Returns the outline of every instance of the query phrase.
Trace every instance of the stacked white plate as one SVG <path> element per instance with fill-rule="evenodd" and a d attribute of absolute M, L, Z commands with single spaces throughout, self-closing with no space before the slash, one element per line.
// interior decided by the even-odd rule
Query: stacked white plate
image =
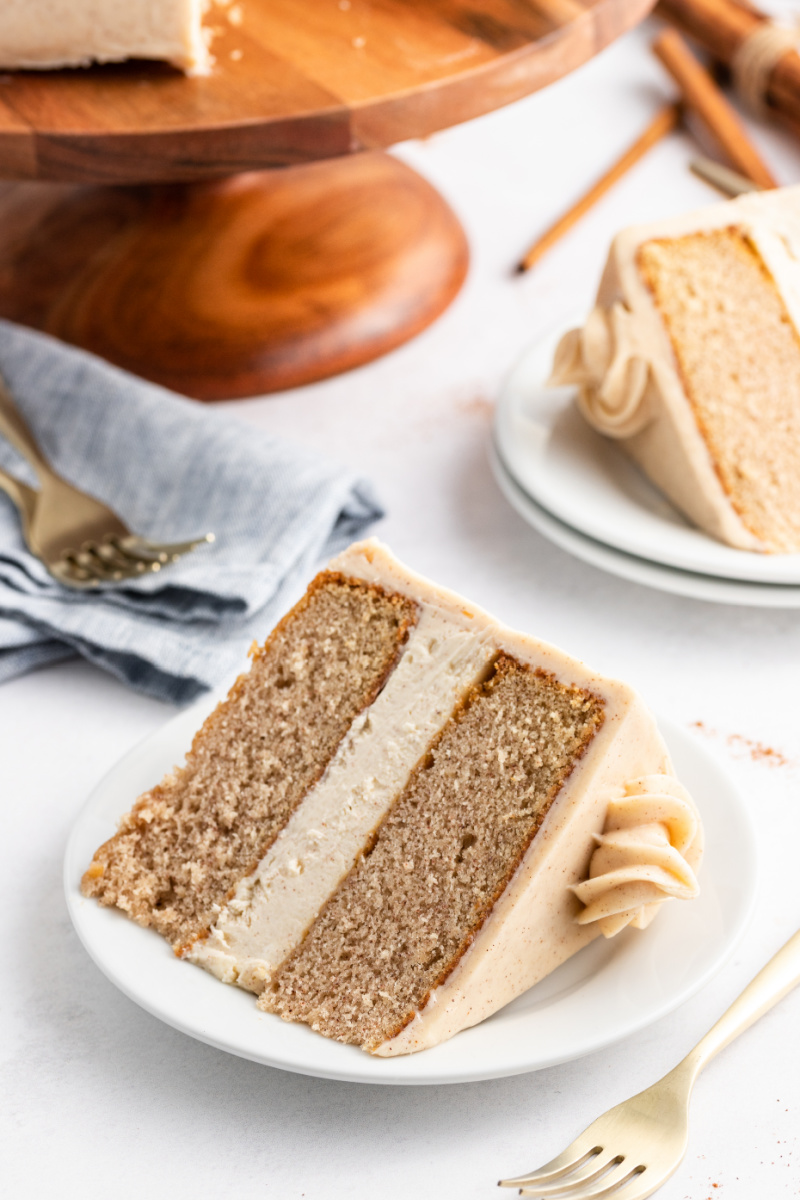
<path fill-rule="evenodd" d="M 613 442 L 594 432 L 576 412 L 573 389 L 546 387 L 555 349 L 563 331 L 583 323 L 579 315 L 551 336 L 541 340 L 526 353 L 510 377 L 498 402 L 490 457 L 497 482 L 512 506 L 534 527 L 559 546 L 598 567 L 632 581 L 693 598 L 728 604 L 788 608 L 800 607 L 800 555 L 764 555 L 734 549 L 715 540 L 688 523 Z"/>

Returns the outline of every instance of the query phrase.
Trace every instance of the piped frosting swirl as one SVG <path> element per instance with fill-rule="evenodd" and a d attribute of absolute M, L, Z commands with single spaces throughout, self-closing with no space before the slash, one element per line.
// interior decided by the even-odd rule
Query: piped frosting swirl
<path fill-rule="evenodd" d="M 597 845 L 590 862 L 588 879 L 571 888 L 584 907 L 575 920 L 580 924 L 596 923 L 605 937 L 612 937 L 628 924 L 638 928 L 646 928 L 666 898 L 692 899 L 700 892 L 695 873 L 702 856 L 702 828 L 691 797 L 673 776 L 649 775 L 627 782 L 623 797 L 609 802 L 603 833 L 594 837 Z"/>
<path fill-rule="evenodd" d="M 637 323 L 632 313 L 618 301 L 608 310 L 599 306 L 593 309 L 582 329 L 571 330 L 562 338 L 557 349 L 550 383 L 556 385 L 575 385 L 578 389 L 578 406 L 588 423 L 608 437 L 626 438 L 642 430 L 654 416 L 646 399 L 651 367 L 637 336 Z"/>

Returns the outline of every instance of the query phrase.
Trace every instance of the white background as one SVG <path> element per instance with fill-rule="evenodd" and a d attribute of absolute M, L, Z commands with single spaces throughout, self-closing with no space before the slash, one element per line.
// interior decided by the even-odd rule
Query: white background
<path fill-rule="evenodd" d="M 592 297 L 610 238 L 619 227 L 713 201 L 714 194 L 685 170 L 694 145 L 681 133 L 655 149 L 528 277 L 511 273 L 520 253 L 635 138 L 670 92 L 669 82 L 646 50 L 654 25 L 636 31 L 570 78 L 508 110 L 397 150 L 446 194 L 468 230 L 473 256 L 470 278 L 458 300 L 432 329 L 382 361 L 337 379 L 278 397 L 232 404 L 224 411 L 276 433 L 297 437 L 372 477 L 390 514 L 376 532 L 415 568 L 466 594 L 507 622 L 549 640 L 638 687 L 650 704 L 689 727 L 732 768 L 758 819 L 763 878 L 757 914 L 737 953 L 709 986 L 675 1014 L 611 1050 L 565 1066 L 507 1080 L 429 1089 L 382 1088 L 318 1081 L 239 1061 L 164 1027 L 117 992 L 91 963 L 69 925 L 62 894 L 61 861 L 69 828 L 92 786 L 125 751 L 169 718 L 171 708 L 128 691 L 90 665 L 75 661 L 36 673 L 0 688 L 0 799 L 2 803 L 2 1139 L 0 1169 L 8 1196 L 159 1198 L 486 1198 L 498 1195 L 493 1183 L 549 1159 L 599 1112 L 650 1083 L 678 1060 L 800 922 L 800 614 L 724 607 L 667 596 L 617 580 L 566 556 L 527 527 L 501 498 L 486 466 L 486 445 L 497 388 L 524 347 Z M 688 1158 L 661 1194 L 665 1200 L 772 1200 L 800 1194 L 800 989 L 713 1062 L 696 1086 Z M 781 134 L 753 125 L 754 135 L 783 184 L 800 178 L 800 155 Z M 744 739 L 777 748 L 789 762 L 754 758 Z"/>

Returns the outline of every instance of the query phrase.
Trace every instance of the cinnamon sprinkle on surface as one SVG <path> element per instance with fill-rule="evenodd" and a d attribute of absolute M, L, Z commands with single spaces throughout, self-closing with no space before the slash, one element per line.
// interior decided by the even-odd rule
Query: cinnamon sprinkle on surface
<path fill-rule="evenodd" d="M 748 755 L 751 761 L 764 764 L 770 767 L 780 767 L 793 768 L 799 766 L 798 762 L 790 759 L 781 751 L 758 741 L 739 734 L 721 735 L 717 730 L 710 728 L 704 721 L 698 720 L 691 723 L 691 727 L 712 738 L 724 737 L 726 744 L 737 759 Z"/>
<path fill-rule="evenodd" d="M 486 420 L 490 420 L 494 417 L 495 407 L 493 402 L 483 394 L 476 394 L 459 400 L 457 406 L 460 413 L 466 416 L 480 418 Z"/>

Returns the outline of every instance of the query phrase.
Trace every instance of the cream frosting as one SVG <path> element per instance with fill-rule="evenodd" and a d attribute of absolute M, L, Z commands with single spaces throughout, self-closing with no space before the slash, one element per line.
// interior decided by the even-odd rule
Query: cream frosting
<path fill-rule="evenodd" d="M 605 937 L 612 937 L 628 924 L 643 930 L 652 920 L 662 903 L 669 898 L 692 899 L 700 892 L 694 869 L 702 855 L 702 830 L 691 797 L 673 776 L 651 775 L 626 783 L 624 798 L 609 800 L 603 832 L 595 835 L 596 848 L 590 862 L 588 880 L 572 886 L 572 891 L 586 908 L 575 918 L 580 925 L 596 923 Z"/>
<path fill-rule="evenodd" d="M 50 68 L 87 65 L 92 62 L 113 62 L 131 58 L 165 59 L 185 70 L 198 73 L 208 68 L 208 55 L 201 27 L 202 14 L 206 7 L 206 0 L 80 0 L 2 0 L 0 7 L 0 68 Z"/>
<path fill-rule="evenodd" d="M 585 419 L 599 431 L 612 438 L 627 438 L 643 429 L 654 414 L 645 401 L 650 370 L 646 346 L 640 345 L 637 336 L 639 328 L 631 313 L 618 301 L 608 311 L 598 305 L 593 309 L 582 329 L 569 331 L 558 345 L 551 382 L 578 385 L 578 405 Z"/>
<path fill-rule="evenodd" d="M 687 214 L 622 231 L 612 245 L 595 306 L 583 328 L 566 333 L 557 351 L 551 383 L 576 385 L 578 407 L 588 423 L 604 435 L 618 440 L 653 480 L 694 523 L 728 544 L 752 551 L 769 549 L 743 522 L 724 489 L 685 392 L 669 338 L 657 308 L 636 264 L 639 247 L 647 241 L 730 227 L 740 229 L 753 244 L 776 283 L 793 324 L 800 334 L 800 187 L 749 194 Z"/>

